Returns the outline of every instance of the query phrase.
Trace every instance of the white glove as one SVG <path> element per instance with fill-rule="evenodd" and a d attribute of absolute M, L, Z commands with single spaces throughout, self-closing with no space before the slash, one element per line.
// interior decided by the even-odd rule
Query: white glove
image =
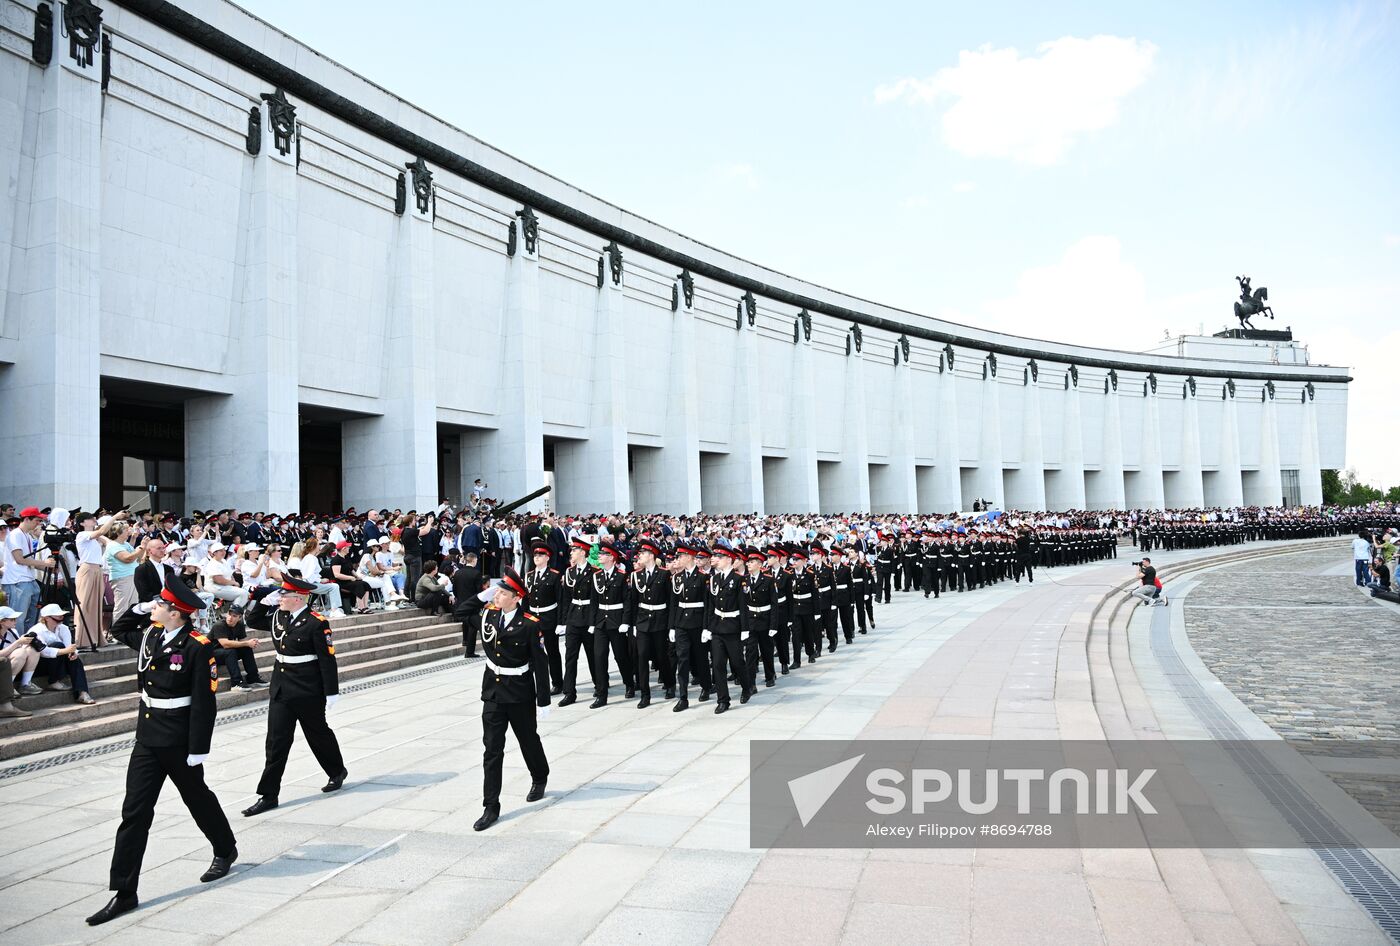
<path fill-rule="evenodd" d="M 591 635 L 595 633 L 595 628 L 591 626 L 590 626 L 588 627 L 587 628 L 587 632 Z"/>
<path fill-rule="evenodd" d="M 186 761 L 188 767 L 193 767 L 202 765 L 209 756 L 209 753 L 203 754 L 189 754 Z"/>
<path fill-rule="evenodd" d="M 484 603 L 488 603 L 491 602 L 495 594 L 495 588 L 494 585 L 485 589 L 476 596 L 478 600 Z"/>
<path fill-rule="evenodd" d="M 132 610 L 144 615 L 152 612 L 153 602 L 142 602 L 134 606 Z"/>
<path fill-rule="evenodd" d="M 778 634 L 776 629 L 771 629 L 767 632 L 769 637 L 774 637 Z"/>
<path fill-rule="evenodd" d="M 329 711 L 335 705 L 338 700 L 339 696 L 338 694 L 333 694 L 325 697 L 326 703 L 326 710 Z"/>
<path fill-rule="evenodd" d="M 741 641 L 747 641 L 750 636 L 750 632 L 746 631 L 742 631 L 740 637 Z"/>
<path fill-rule="evenodd" d="M 537 720 L 546 720 L 550 715 L 552 710 L 552 706 L 547 705 L 543 707 L 537 707 Z"/>
<path fill-rule="evenodd" d="M 280 603 L 280 598 L 281 594 L 280 590 L 275 590 L 262 598 L 259 603 L 265 606 L 274 607 Z"/>
<path fill-rule="evenodd" d="M 674 644 L 676 641 L 676 629 L 670 629 L 668 633 L 668 638 L 670 643 Z"/>
<path fill-rule="evenodd" d="M 702 630 L 701 640 L 702 644 L 706 644 L 710 642 L 712 638 L 711 632 L 707 630 Z"/>
<path fill-rule="evenodd" d="M 566 627 L 562 625 L 558 625 L 555 630 L 556 637 L 564 637 L 566 633 Z"/>
<path fill-rule="evenodd" d="M 631 625 L 625 624 L 621 624 L 619 630 L 623 635 L 627 635 L 631 629 Z"/>

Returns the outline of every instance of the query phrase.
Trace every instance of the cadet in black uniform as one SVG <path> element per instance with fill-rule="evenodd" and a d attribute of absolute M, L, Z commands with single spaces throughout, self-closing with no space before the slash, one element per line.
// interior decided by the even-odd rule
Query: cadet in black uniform
<path fill-rule="evenodd" d="M 883 596 L 883 603 L 889 604 L 891 600 L 891 589 L 893 577 L 896 568 L 897 556 L 889 535 L 881 533 L 875 564 L 877 582 L 875 598 L 878 603 Z"/>
<path fill-rule="evenodd" d="M 338 674 L 330 626 L 325 618 L 307 608 L 307 597 L 315 585 L 290 575 L 284 576 L 282 588 L 255 604 L 246 618 L 248 626 L 269 632 L 277 652 L 271 678 L 265 767 L 257 787 L 259 799 L 242 813 L 247 818 L 278 807 L 281 781 L 298 722 L 312 752 L 329 778 L 322 792 L 339 791 L 348 773 L 336 738 L 326 721 L 326 713 L 338 699 Z"/>
<path fill-rule="evenodd" d="M 711 672 L 704 637 L 708 597 L 708 581 L 696 565 L 696 556 L 701 549 L 687 542 L 677 546 L 678 569 L 672 576 L 672 587 L 669 638 L 674 647 L 677 692 L 678 698 L 672 711 L 679 712 L 689 708 L 688 691 L 692 672 L 701 690 L 700 702 L 708 701 L 711 691 Z"/>
<path fill-rule="evenodd" d="M 671 577 L 656 564 L 662 550 L 654 540 L 646 537 L 639 544 L 636 556 L 636 565 L 629 580 L 624 625 L 636 639 L 636 675 L 641 695 L 637 708 L 645 708 L 651 704 L 651 662 L 656 661 L 658 674 L 668 700 L 675 695 L 674 669 L 668 655 L 668 626 L 671 590 Z"/>
<path fill-rule="evenodd" d="M 818 603 L 814 573 L 806 568 L 808 557 L 806 551 L 799 547 L 793 547 L 791 553 L 794 569 L 792 581 L 792 668 L 801 668 L 803 651 L 807 654 L 809 662 L 816 662 L 820 649 L 820 628 L 817 612 Z"/>
<path fill-rule="evenodd" d="M 876 579 L 868 560 L 866 553 L 857 551 L 852 569 L 852 584 L 859 634 L 866 634 L 869 628 L 875 627 L 873 602 L 876 591 Z"/>
<path fill-rule="evenodd" d="M 473 826 L 476 831 L 488 829 L 499 818 L 503 760 L 507 727 L 513 732 L 532 780 L 526 802 L 539 801 L 544 795 L 550 768 L 537 731 L 537 720 L 547 716 L 550 708 L 547 653 L 539 629 L 539 621 L 521 606 L 527 588 L 515 569 L 505 565 L 503 577 L 497 580 L 493 603 L 482 612 L 481 640 L 486 665 L 482 685 L 483 766 L 483 813 Z"/>
<path fill-rule="evenodd" d="M 730 708 L 730 695 L 726 678 L 731 670 L 741 689 L 741 703 L 747 703 L 754 692 L 743 657 L 743 644 L 747 635 L 742 625 L 743 597 L 741 580 L 731 569 L 740 555 L 729 548 L 717 547 L 714 551 L 714 569 L 709 580 L 708 626 L 702 635 L 702 643 L 709 643 L 712 662 L 711 672 L 717 694 L 716 714 L 722 714 Z"/>
<path fill-rule="evenodd" d="M 787 549 L 779 542 L 768 547 L 766 554 L 774 584 L 774 607 L 771 627 L 777 630 L 777 651 L 782 675 L 789 674 L 790 647 L 795 648 L 792 632 L 791 602 L 792 574 L 787 565 Z"/>
<path fill-rule="evenodd" d="M 209 882 L 225 876 L 238 856 L 234 836 L 217 799 L 205 783 L 203 764 L 209 753 L 216 712 L 217 668 L 212 641 L 192 629 L 188 616 L 204 607 L 202 600 L 183 582 L 172 581 L 153 602 L 128 610 L 111 626 L 110 635 L 137 652 L 137 685 L 141 698 L 134 745 L 128 764 L 125 792 L 110 872 L 109 887 L 115 894 L 108 903 L 85 921 L 96 926 L 136 908 L 139 875 L 157 800 L 167 777 L 173 782 L 198 826 L 213 846 L 214 860 L 199 880 Z"/>
<path fill-rule="evenodd" d="M 924 532 L 920 558 L 921 572 L 921 582 L 924 596 L 927 600 L 931 593 L 936 598 L 940 597 L 941 571 L 941 559 L 939 553 L 939 546 L 934 542 L 932 533 Z"/>
<path fill-rule="evenodd" d="M 855 551 L 851 549 L 842 550 L 838 547 L 832 547 L 831 563 L 834 583 L 833 604 L 845 642 L 849 644 L 853 643 L 855 631 L 854 609 L 855 605 L 855 595 L 851 563 L 848 553 Z"/>
<path fill-rule="evenodd" d="M 561 622 L 565 628 L 565 649 L 563 673 L 563 696 L 558 705 L 562 707 L 576 703 L 577 670 L 578 656 L 581 649 L 585 654 L 590 680 L 595 678 L 594 666 L 592 612 L 592 567 L 587 560 L 592 548 L 591 541 L 582 537 L 574 537 L 570 547 L 570 565 L 561 576 L 560 604 L 563 611 Z"/>
<path fill-rule="evenodd" d="M 777 591 L 773 577 L 764 571 L 766 557 L 763 552 L 751 548 L 744 551 L 744 560 L 748 573 L 742 582 L 743 611 L 741 619 L 746 638 L 744 647 L 747 678 L 755 690 L 758 664 L 761 658 L 764 669 L 766 687 L 772 687 L 776 683 L 774 660 L 778 618 Z"/>
<path fill-rule="evenodd" d="M 608 656 L 610 647 L 625 689 L 625 698 L 632 699 L 635 695 L 635 681 L 632 656 L 629 647 L 630 642 L 622 627 L 627 600 L 627 574 L 618 565 L 619 553 L 612 545 L 604 543 L 599 548 L 600 569 L 595 570 L 592 576 L 593 597 L 594 657 L 595 698 L 590 708 L 595 709 L 607 705 L 610 686 Z"/>
<path fill-rule="evenodd" d="M 534 567 L 526 576 L 527 593 L 526 606 L 529 613 L 537 617 L 547 653 L 551 693 L 555 695 L 562 693 L 562 667 L 556 626 L 559 619 L 560 580 L 558 572 L 549 567 L 550 555 L 549 547 L 541 537 L 530 542 L 530 552 Z"/>
<path fill-rule="evenodd" d="M 835 595 L 835 580 L 833 571 L 826 559 L 826 550 L 819 544 L 814 544 L 811 550 L 813 575 L 816 586 L 816 609 L 817 627 L 819 635 L 825 632 L 828 642 L 828 653 L 834 652 L 837 644 L 837 626 Z"/>

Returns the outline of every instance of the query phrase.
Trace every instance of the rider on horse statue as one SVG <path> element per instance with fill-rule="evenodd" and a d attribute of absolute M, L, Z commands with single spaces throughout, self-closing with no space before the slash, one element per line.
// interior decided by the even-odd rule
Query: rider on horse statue
<path fill-rule="evenodd" d="M 1251 293 L 1251 284 L 1250 277 L 1245 275 L 1235 277 L 1240 286 L 1240 300 L 1235 303 L 1234 307 L 1235 315 L 1240 320 L 1241 328 L 1253 329 L 1254 327 L 1250 320 L 1251 316 L 1262 313 L 1271 319 L 1274 317 L 1272 310 L 1266 303 L 1268 296 L 1267 287 L 1261 287 Z"/>

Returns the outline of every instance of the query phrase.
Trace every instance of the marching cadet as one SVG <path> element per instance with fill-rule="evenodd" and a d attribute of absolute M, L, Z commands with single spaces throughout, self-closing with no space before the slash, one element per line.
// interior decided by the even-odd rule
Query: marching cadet
<path fill-rule="evenodd" d="M 677 568 L 672 577 L 671 609 L 669 615 L 669 640 L 674 646 L 674 659 L 678 699 L 672 710 L 676 713 L 687 709 L 689 684 L 693 672 L 701 691 L 699 702 L 708 701 L 711 691 L 710 663 L 703 647 L 709 582 L 697 563 L 703 549 L 684 542 L 677 546 Z M 707 551 L 703 560 L 709 561 Z"/>
<path fill-rule="evenodd" d="M 503 760 L 507 727 L 513 732 L 532 780 L 526 801 L 533 802 L 543 799 L 550 769 L 537 729 L 538 720 L 548 716 L 550 705 L 547 652 L 539 628 L 541 622 L 521 606 L 527 592 L 524 581 L 512 567 L 504 565 L 503 576 L 494 582 L 494 600 L 482 613 L 481 639 L 485 665 L 481 691 L 483 739 L 483 813 L 473 826 L 476 831 L 484 831 L 499 819 Z"/>
<path fill-rule="evenodd" d="M 755 691 L 758 664 L 761 657 L 764 669 L 765 687 L 774 687 L 775 681 L 774 653 L 778 629 L 777 587 L 773 577 L 764 570 L 766 555 L 751 547 L 743 552 L 747 575 L 742 582 L 743 612 L 740 619 L 746 636 L 744 652 L 747 678 Z"/>
<path fill-rule="evenodd" d="M 877 581 L 875 599 L 878 603 L 883 595 L 883 603 L 889 604 L 891 600 L 891 587 L 897 563 L 897 554 L 892 544 L 890 535 L 886 533 L 880 533 L 879 542 L 875 563 Z"/>
<path fill-rule="evenodd" d="M 607 705 L 610 686 L 608 654 L 610 647 L 625 689 L 625 698 L 631 700 L 636 694 L 632 655 L 629 650 L 629 638 L 622 628 L 627 600 L 627 575 L 618 565 L 620 554 L 610 543 L 602 543 L 599 549 L 600 567 L 592 575 L 593 603 L 595 698 L 589 708 L 594 709 Z"/>
<path fill-rule="evenodd" d="M 1015 581 L 1019 584 L 1023 571 L 1030 583 L 1034 583 L 1033 570 L 1033 565 L 1036 555 L 1033 545 L 1034 541 L 1034 534 L 1029 526 L 1023 525 L 1016 536 L 1015 543 L 1016 552 L 1014 569 Z"/>
<path fill-rule="evenodd" d="M 592 617 L 592 567 L 588 561 L 592 546 L 591 540 L 576 535 L 570 542 L 570 564 L 561 577 L 561 622 L 564 627 L 565 649 L 563 672 L 563 696 L 558 705 L 564 707 L 576 702 L 576 686 L 578 655 L 581 649 L 585 654 L 590 680 L 596 680 Z"/>
<path fill-rule="evenodd" d="M 216 712 L 217 666 L 214 656 L 215 645 L 191 626 L 190 616 L 204 607 L 203 601 L 183 582 L 172 581 L 153 602 L 128 610 L 111 626 L 110 635 L 137 652 L 137 686 L 140 696 L 135 742 L 128 764 L 125 795 L 110 869 L 109 888 L 115 893 L 108 903 L 85 921 L 92 926 L 103 924 L 138 907 L 138 879 L 157 800 L 167 778 L 174 783 L 194 820 L 213 847 L 214 859 L 199 881 L 207 883 L 225 876 L 238 857 L 234 835 L 214 793 L 205 783 L 203 764 L 209 754 Z"/>
<path fill-rule="evenodd" d="M 792 572 L 786 565 L 787 549 L 781 543 L 774 543 L 768 547 L 766 554 L 774 584 L 774 601 L 772 627 L 777 629 L 777 651 L 782 675 L 789 675 L 790 647 L 796 647 L 792 637 L 792 623 L 790 598 L 792 587 Z"/>
<path fill-rule="evenodd" d="M 922 537 L 921 556 L 920 560 L 921 568 L 921 583 L 925 600 L 932 594 L 935 598 L 939 597 L 941 577 L 941 561 L 938 547 L 933 540 L 933 534 L 929 532 L 924 532 Z"/>
<path fill-rule="evenodd" d="M 866 553 L 856 552 L 852 569 L 852 582 L 859 634 L 866 634 L 869 628 L 875 627 L 873 602 L 876 588 L 875 578 Z"/>
<path fill-rule="evenodd" d="M 672 582 L 670 576 L 656 565 L 662 550 L 651 538 L 643 538 L 636 553 L 636 565 L 630 578 L 623 627 L 630 630 L 636 641 L 636 674 L 640 687 L 641 696 L 637 705 L 640 710 L 651 704 L 651 662 L 655 659 L 659 678 L 665 689 L 665 697 L 670 700 L 675 694 L 675 672 L 668 654 L 668 623 Z"/>
<path fill-rule="evenodd" d="M 810 662 L 816 662 L 820 648 L 820 628 L 817 609 L 818 601 L 815 574 L 807 569 L 808 553 L 799 546 L 794 545 L 790 551 L 794 569 L 792 580 L 792 611 L 793 617 L 792 640 L 792 669 L 798 669 L 802 666 L 801 654 L 805 651 Z"/>
<path fill-rule="evenodd" d="M 307 600 L 315 585 L 289 574 L 283 578 L 281 589 L 263 598 L 249 611 L 246 621 L 249 627 L 270 632 L 276 652 L 271 680 L 265 767 L 257 787 L 258 800 L 241 813 L 248 818 L 278 807 L 281 782 L 298 723 L 314 755 L 329 779 L 322 792 L 334 792 L 341 788 L 348 773 L 337 740 L 326 721 L 326 714 L 338 699 L 338 674 L 330 626 L 326 619 L 307 607 Z"/>
<path fill-rule="evenodd" d="M 853 547 L 843 550 L 838 547 L 832 547 L 832 566 L 834 585 L 834 608 L 839 620 L 842 634 L 847 645 L 853 643 L 855 630 L 853 576 L 850 556 L 856 552 Z"/>
<path fill-rule="evenodd" d="M 833 653 L 836 648 L 836 616 L 834 594 L 834 575 L 825 558 L 826 550 L 817 542 L 811 548 L 813 577 L 816 587 L 816 615 L 818 638 L 817 646 L 820 650 L 820 635 L 825 632 L 828 642 L 828 653 Z"/>
<path fill-rule="evenodd" d="M 702 633 L 702 642 L 710 645 L 712 664 L 711 674 L 717 691 L 716 715 L 727 712 L 731 703 L 727 677 L 731 671 L 741 690 L 740 704 L 747 703 L 754 691 L 743 657 L 743 644 L 750 635 L 742 628 L 743 594 L 740 578 L 733 572 L 734 563 L 741 557 L 734 550 L 720 546 L 714 550 L 713 570 L 709 580 L 708 628 Z"/>
<path fill-rule="evenodd" d="M 549 567 L 551 552 L 546 542 L 540 537 L 530 542 L 530 553 L 534 568 L 526 576 L 527 597 L 525 604 L 526 610 L 537 618 L 547 653 L 551 693 L 556 696 L 562 692 L 562 669 L 557 630 L 561 585 L 558 572 Z"/>
<path fill-rule="evenodd" d="M 911 532 L 904 535 L 900 541 L 898 551 L 899 556 L 898 560 L 902 574 L 902 585 L 899 590 L 906 592 L 918 589 L 920 577 L 920 550 L 915 534 Z"/>

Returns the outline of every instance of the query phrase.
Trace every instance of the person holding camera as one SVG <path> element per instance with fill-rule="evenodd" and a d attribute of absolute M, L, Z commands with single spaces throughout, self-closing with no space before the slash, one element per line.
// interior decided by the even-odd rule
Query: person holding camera
<path fill-rule="evenodd" d="M 90 696 L 84 665 L 77 653 L 78 647 L 69 628 L 64 622 L 67 611 L 56 604 L 48 604 L 41 609 L 39 622 L 29 632 L 35 636 L 35 646 L 42 646 L 39 657 L 38 670 L 49 679 L 48 690 L 62 690 L 66 684 L 71 690 L 76 702 L 89 706 L 97 702 Z"/>
<path fill-rule="evenodd" d="M 0 606 L 0 635 L 3 635 L 5 642 L 0 648 L 0 718 L 24 718 L 33 714 L 16 706 L 14 702 L 18 696 L 14 681 L 15 676 L 12 670 L 11 656 L 17 651 L 34 653 L 31 645 L 34 637 L 27 635 L 12 635 L 19 614 L 11 608 Z M 38 692 L 38 688 L 32 688 L 33 692 Z"/>
<path fill-rule="evenodd" d="M 1157 573 L 1149 558 L 1145 557 L 1135 564 L 1138 570 L 1138 575 L 1141 585 L 1130 593 L 1135 597 L 1140 598 L 1143 602 L 1154 605 L 1159 604 L 1165 604 L 1165 599 L 1157 600 L 1160 590 L 1157 580 Z"/>
<path fill-rule="evenodd" d="M 0 587 L 5 593 L 8 604 L 21 615 L 22 626 L 29 627 L 37 620 L 41 595 L 40 579 L 54 567 L 54 562 L 43 542 L 41 533 L 47 516 L 36 507 L 31 506 L 19 511 L 19 524 L 10 529 L 4 545 L 5 566 L 0 578 Z"/>
<path fill-rule="evenodd" d="M 33 673 L 38 668 L 41 646 L 35 647 L 36 637 L 31 631 L 19 629 L 18 623 L 22 616 L 21 612 L 7 606 L 0 608 L 0 645 L 8 671 L 19 695 L 38 695 L 44 691 L 32 682 Z"/>
<path fill-rule="evenodd" d="M 245 690 L 265 688 L 269 685 L 261 679 L 254 651 L 261 641 L 255 637 L 249 637 L 243 619 L 245 610 L 232 604 L 225 612 L 222 623 L 217 624 L 209 633 L 218 646 L 215 652 L 215 658 L 224 664 L 232 686 Z"/>

